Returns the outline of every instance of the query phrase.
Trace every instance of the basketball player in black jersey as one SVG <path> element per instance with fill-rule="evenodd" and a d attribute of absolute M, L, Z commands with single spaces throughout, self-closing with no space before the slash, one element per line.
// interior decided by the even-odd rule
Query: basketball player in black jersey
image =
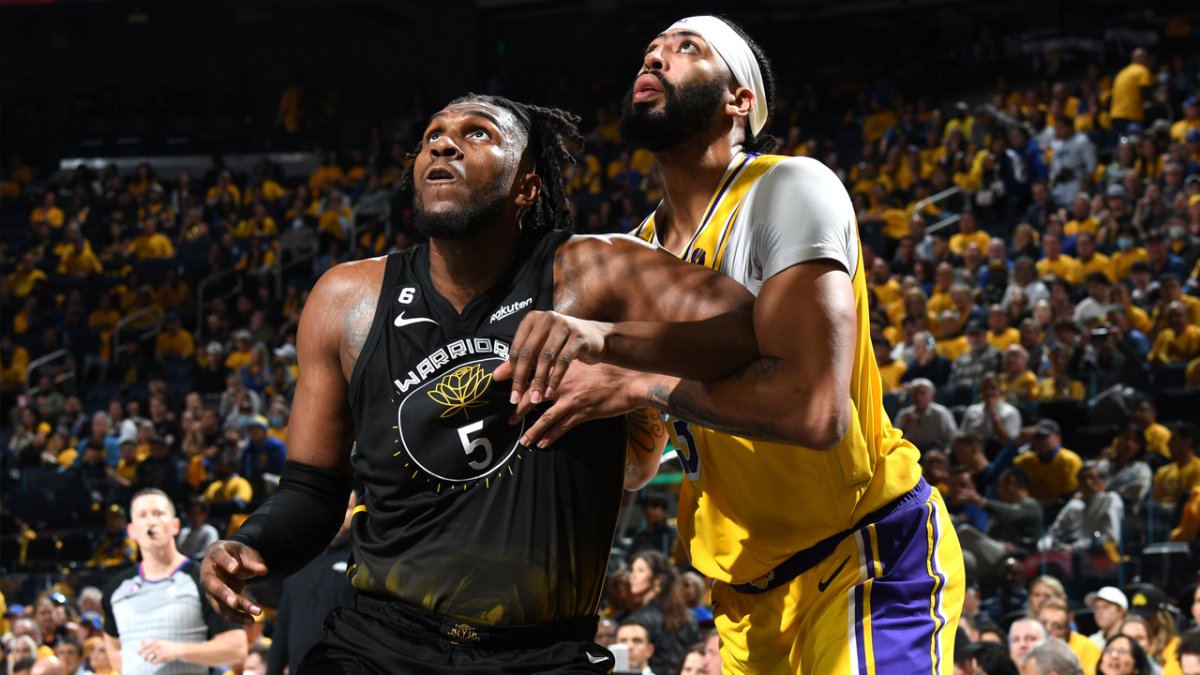
<path fill-rule="evenodd" d="M 552 311 L 578 319 L 559 337 L 573 356 L 632 368 L 665 367 L 698 379 L 726 374 L 754 357 L 749 293 L 723 276 L 626 237 L 576 237 L 555 228 L 570 223 L 560 170 L 570 158 L 568 144 L 580 142 L 573 117 L 560 111 L 474 94 L 453 102 L 431 118 L 414 161 L 412 177 L 417 225 L 430 241 L 390 256 L 338 265 L 319 279 L 304 310 L 298 334 L 299 376 L 289 426 L 289 458 L 279 489 L 230 540 L 214 544 L 202 567 L 203 583 L 214 607 L 228 618 L 247 623 L 262 611 L 243 593 L 247 580 L 294 572 L 318 554 L 338 530 L 353 475 L 365 489 L 352 521 L 353 555 L 347 572 L 358 593 L 353 607 L 336 609 L 326 620 L 326 638 L 309 653 L 297 672 L 461 673 L 610 672 L 612 655 L 590 642 L 623 488 L 640 488 L 658 467 L 657 440 L 665 432 L 656 415 L 645 411 L 583 424 L 545 449 L 522 446 L 525 419 L 512 420 L 511 386 L 494 378 L 524 315 Z M 658 290 L 655 294 L 629 293 L 629 284 Z"/>

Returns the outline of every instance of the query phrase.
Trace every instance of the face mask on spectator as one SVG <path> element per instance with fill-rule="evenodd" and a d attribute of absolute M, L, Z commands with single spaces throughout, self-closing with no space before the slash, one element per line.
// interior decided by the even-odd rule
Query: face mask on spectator
<path fill-rule="evenodd" d="M 1119 250 L 1126 251 L 1132 249 L 1134 242 L 1132 238 L 1125 237 L 1121 237 L 1117 239 L 1117 246 Z"/>

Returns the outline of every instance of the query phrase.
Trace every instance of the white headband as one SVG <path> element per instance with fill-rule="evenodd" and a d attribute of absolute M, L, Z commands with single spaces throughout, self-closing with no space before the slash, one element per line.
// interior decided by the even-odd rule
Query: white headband
<path fill-rule="evenodd" d="M 725 62 L 739 85 L 749 88 L 754 93 L 755 101 L 749 117 L 750 130 L 754 134 L 758 134 L 764 126 L 767 118 L 768 103 L 761 71 L 758 62 L 745 40 L 726 23 L 720 19 L 712 16 L 695 16 L 679 20 L 667 29 L 685 29 L 700 35 Z"/>

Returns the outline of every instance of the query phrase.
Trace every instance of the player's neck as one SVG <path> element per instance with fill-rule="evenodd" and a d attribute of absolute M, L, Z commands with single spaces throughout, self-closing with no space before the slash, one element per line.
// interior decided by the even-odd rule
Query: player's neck
<path fill-rule="evenodd" d="M 471 300 L 491 289 L 504 274 L 511 264 L 520 240 L 519 227 L 510 225 L 502 227 L 487 227 L 472 237 L 460 239 L 430 239 L 430 277 L 437 291 L 460 313 Z"/>
<path fill-rule="evenodd" d="M 164 578 L 169 575 L 184 562 L 185 558 L 174 546 L 165 546 L 152 549 L 142 549 L 143 559 L 141 565 L 142 576 L 146 579 L 152 581 Z"/>
<path fill-rule="evenodd" d="M 703 218 L 703 214 L 735 154 L 742 150 L 741 145 L 730 140 L 733 134 L 741 134 L 740 130 L 733 129 L 714 137 L 708 134 L 695 137 L 673 148 L 655 154 L 664 190 L 663 202 L 655 214 L 655 227 L 660 242 L 678 255 L 691 239 Z"/>

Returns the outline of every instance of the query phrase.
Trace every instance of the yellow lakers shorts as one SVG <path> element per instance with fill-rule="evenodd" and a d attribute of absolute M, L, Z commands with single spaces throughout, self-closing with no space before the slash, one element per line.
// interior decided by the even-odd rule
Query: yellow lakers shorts
<path fill-rule="evenodd" d="M 924 673 L 950 675 L 953 671 L 953 643 L 962 607 L 965 586 L 963 562 L 958 540 L 940 495 L 923 481 L 877 521 L 861 523 L 838 543 L 831 554 L 786 583 L 761 594 L 747 594 L 719 581 L 713 587 L 714 619 L 722 641 L 721 653 L 724 673 L 781 674 L 919 675 Z"/>

